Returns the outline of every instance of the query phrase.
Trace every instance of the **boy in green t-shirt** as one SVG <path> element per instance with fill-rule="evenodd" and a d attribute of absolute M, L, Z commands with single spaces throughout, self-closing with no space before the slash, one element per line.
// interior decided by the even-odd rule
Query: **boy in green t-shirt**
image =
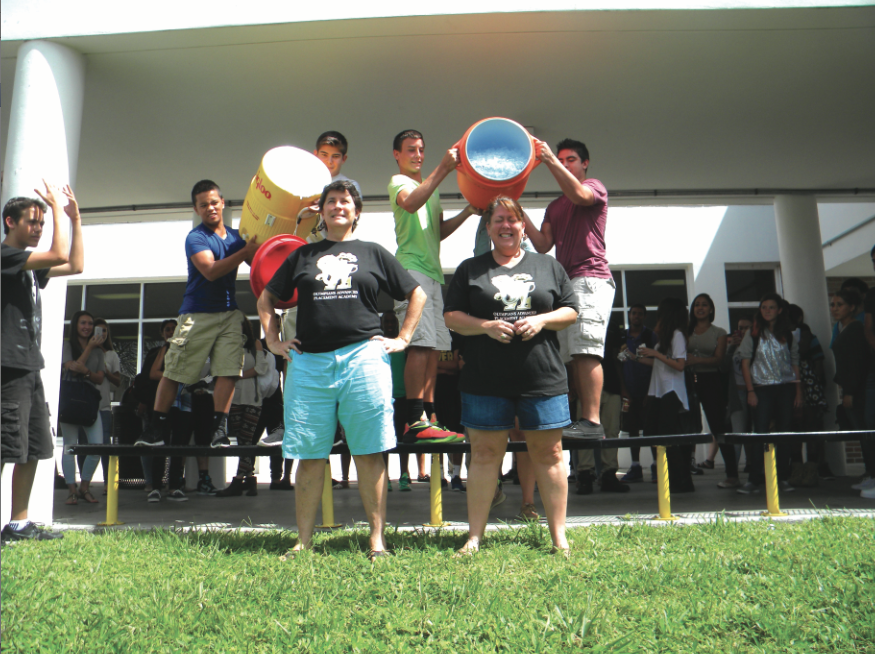
<path fill-rule="evenodd" d="M 439 351 L 451 348 L 449 333 L 444 323 L 441 285 L 444 280 L 440 260 L 440 241 L 448 237 L 471 215 L 480 215 L 470 204 L 452 219 L 444 220 L 437 187 L 460 164 L 457 148 L 449 149 L 436 169 L 423 182 L 424 141 L 421 133 L 415 130 L 404 130 L 393 140 L 393 155 L 399 167 L 399 174 L 393 176 L 388 187 L 394 217 L 397 246 L 396 257 L 421 286 L 428 298 L 420 322 L 409 346 L 404 375 L 408 409 L 404 442 L 415 442 L 419 440 L 439 440 L 451 442 L 461 440 L 462 436 L 442 429 L 428 420 L 433 411 L 433 397 Z M 407 302 L 395 303 L 399 321 L 403 322 Z M 424 399 L 431 396 L 430 407 L 424 406 Z"/>

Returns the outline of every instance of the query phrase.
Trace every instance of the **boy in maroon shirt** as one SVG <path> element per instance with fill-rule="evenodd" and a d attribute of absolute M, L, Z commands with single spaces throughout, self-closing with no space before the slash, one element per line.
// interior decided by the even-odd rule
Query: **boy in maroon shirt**
<path fill-rule="evenodd" d="M 540 231 L 526 215 L 526 233 L 539 253 L 546 253 L 555 245 L 557 258 L 571 279 L 581 309 L 576 323 L 559 333 L 563 359 L 572 363 L 573 380 L 580 403 L 581 419 L 564 431 L 565 438 L 604 438 L 604 430 L 599 419 L 599 407 L 603 381 L 601 362 L 604 355 L 605 336 L 614 296 L 615 286 L 605 254 L 605 232 L 607 216 L 607 190 L 600 181 L 586 177 L 590 154 L 582 142 L 566 139 L 558 143 L 555 156 L 546 143 L 535 139 L 538 158 L 546 165 L 560 186 L 563 195 L 549 204 Z"/>

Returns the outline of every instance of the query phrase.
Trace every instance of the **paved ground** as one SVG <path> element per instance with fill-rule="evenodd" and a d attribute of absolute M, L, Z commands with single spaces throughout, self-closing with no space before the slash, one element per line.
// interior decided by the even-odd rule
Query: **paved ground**
<path fill-rule="evenodd" d="M 294 491 L 270 491 L 267 484 L 260 484 L 257 497 L 216 498 L 189 493 L 189 501 L 182 503 L 171 502 L 164 499 L 159 503 L 147 503 L 143 490 L 121 490 L 119 498 L 119 519 L 129 528 L 175 527 L 182 528 L 295 528 Z M 764 494 L 746 496 L 715 486 L 724 476 L 718 468 L 693 479 L 697 492 L 672 496 L 671 511 L 684 522 L 697 522 L 711 518 L 721 511 L 729 519 L 754 519 L 766 508 Z M 632 485 L 630 492 L 623 494 L 595 492 L 588 496 L 569 495 L 568 525 L 580 525 L 651 519 L 657 512 L 656 484 L 645 482 Z M 875 501 L 863 499 L 850 487 L 859 477 L 846 477 L 824 482 L 814 489 L 800 489 L 780 497 L 781 509 L 790 513 L 790 519 L 813 517 L 823 513 L 863 515 L 875 518 Z M 413 492 L 400 493 L 397 488 L 388 496 L 388 520 L 400 528 L 414 528 L 430 521 L 428 484 L 413 483 Z M 95 483 L 93 487 L 100 504 L 65 506 L 66 491 L 56 490 L 54 518 L 57 528 L 92 528 L 105 519 L 106 503 L 102 483 Z M 365 520 L 359 496 L 354 483 L 350 489 L 334 491 L 335 520 L 345 526 L 351 526 Z M 520 509 L 520 486 L 505 484 L 507 500 L 492 511 L 491 521 L 496 528 L 512 520 Z M 443 492 L 443 518 L 456 527 L 464 527 L 467 517 L 465 493 Z M 543 514 L 539 498 L 536 493 L 537 508 Z"/>

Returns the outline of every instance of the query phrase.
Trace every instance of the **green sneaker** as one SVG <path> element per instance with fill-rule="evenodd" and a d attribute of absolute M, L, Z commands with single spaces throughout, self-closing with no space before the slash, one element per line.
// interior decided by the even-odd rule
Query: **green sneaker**
<path fill-rule="evenodd" d="M 407 473 L 403 473 L 399 479 L 399 491 L 404 492 L 410 492 L 411 490 L 409 474 Z"/>
<path fill-rule="evenodd" d="M 450 443 L 463 442 L 465 439 L 464 435 L 455 433 L 445 429 L 434 423 L 434 424 L 424 421 L 419 421 L 411 425 L 408 425 L 401 439 L 401 443 L 410 444 L 426 442 L 435 443 Z"/>

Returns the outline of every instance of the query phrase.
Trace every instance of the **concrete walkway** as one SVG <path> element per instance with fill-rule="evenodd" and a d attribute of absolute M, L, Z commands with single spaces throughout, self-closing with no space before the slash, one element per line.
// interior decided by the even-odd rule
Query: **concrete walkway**
<path fill-rule="evenodd" d="M 259 484 L 257 497 L 217 498 L 188 493 L 189 501 L 181 503 L 168 501 L 165 496 L 160 503 L 147 503 L 145 491 L 121 489 L 119 496 L 119 519 L 126 524 L 119 528 L 136 528 L 295 529 L 295 491 L 270 491 L 267 484 Z M 695 492 L 671 497 L 672 513 L 681 518 L 680 522 L 699 522 L 714 519 L 721 511 L 728 520 L 761 519 L 758 513 L 766 508 L 764 493 L 748 496 L 717 488 L 716 484 L 724 477 L 719 467 L 694 478 Z M 568 525 L 573 526 L 651 520 L 657 513 L 657 485 L 646 482 L 631 484 L 631 491 L 623 494 L 595 492 L 587 497 L 574 495 L 572 482 L 568 505 Z M 781 509 L 791 515 L 783 520 L 804 519 L 826 514 L 875 517 L 875 500 L 862 499 L 851 487 L 860 477 L 845 477 L 819 483 L 818 488 L 797 490 L 780 496 Z M 430 521 L 429 486 L 424 483 L 412 483 L 413 492 L 400 493 L 394 481 L 394 491 L 388 495 L 388 521 L 397 528 L 417 528 Z M 56 528 L 91 529 L 106 518 L 106 497 L 102 496 L 103 484 L 96 482 L 92 487 L 99 504 L 64 505 L 67 490 L 57 490 L 55 496 L 54 523 Z M 354 481 L 349 489 L 334 491 L 335 521 L 346 527 L 361 526 L 365 517 Z M 454 528 L 467 528 L 466 494 L 443 489 L 443 518 Z M 491 527 L 497 528 L 512 522 L 521 505 L 520 486 L 504 484 L 507 501 L 493 509 L 490 515 Z M 543 516 L 540 498 L 535 494 L 536 505 Z"/>

